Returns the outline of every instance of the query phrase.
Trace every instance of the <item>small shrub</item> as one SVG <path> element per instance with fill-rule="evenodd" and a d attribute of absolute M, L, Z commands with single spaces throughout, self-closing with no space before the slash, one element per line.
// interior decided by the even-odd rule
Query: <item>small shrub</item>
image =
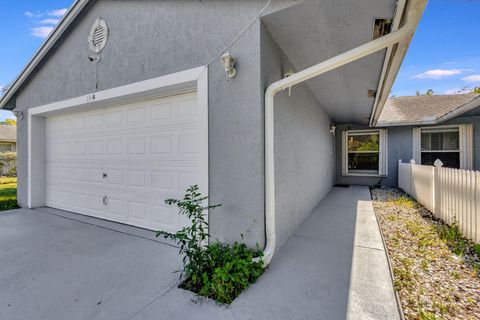
<path fill-rule="evenodd" d="M 183 199 L 168 199 L 164 202 L 169 205 L 175 205 L 180 209 L 179 214 L 184 215 L 190 220 L 191 224 L 175 233 L 171 233 L 163 231 L 157 231 L 156 235 L 176 241 L 180 248 L 179 252 L 183 257 L 183 268 L 181 273 L 186 279 L 179 287 L 190 290 L 200 295 L 214 299 L 222 303 L 231 303 L 250 283 L 254 283 L 263 272 L 262 252 L 258 249 L 252 250 L 242 243 L 237 243 L 230 245 L 214 242 L 207 245 L 208 237 L 208 223 L 204 218 L 204 210 L 213 209 L 221 205 L 215 205 L 204 207 L 203 203 L 208 197 L 201 195 L 197 185 L 189 187 Z"/>
<path fill-rule="evenodd" d="M 7 176 L 12 177 L 16 176 L 16 156 L 17 158 L 16 152 L 12 152 L 8 151 L 9 152 L 4 152 L 0 153 L 0 170 L 2 174 Z"/>
<path fill-rule="evenodd" d="M 463 236 L 459 228 L 458 222 L 454 221 L 453 225 L 448 225 L 441 223 L 437 224 L 437 230 L 439 235 L 441 239 L 445 241 L 448 246 L 450 247 L 454 254 L 458 255 L 462 255 L 468 247 L 468 242 Z"/>
<path fill-rule="evenodd" d="M 250 283 L 254 283 L 263 272 L 263 262 L 255 260 L 263 253 L 259 250 L 249 250 L 244 243 L 236 243 L 232 246 L 216 242 L 206 247 L 207 264 L 206 269 L 202 271 L 201 278 L 200 287 L 190 287 L 199 285 L 192 280 L 185 281 L 182 287 L 189 289 L 202 295 L 216 300 L 222 303 L 231 303 Z"/>
<path fill-rule="evenodd" d="M 480 244 L 474 244 L 473 247 L 474 250 L 478 257 L 479 256 L 480 258 Z"/>
<path fill-rule="evenodd" d="M 17 200 L 15 199 L 8 199 L 4 200 L 0 200 L 0 211 L 2 211 L 14 209 L 18 208 Z"/>
<path fill-rule="evenodd" d="M 16 166 L 11 167 L 8 171 L 7 174 L 8 177 L 15 177 L 17 176 L 17 172 L 16 168 L 17 170 Z"/>

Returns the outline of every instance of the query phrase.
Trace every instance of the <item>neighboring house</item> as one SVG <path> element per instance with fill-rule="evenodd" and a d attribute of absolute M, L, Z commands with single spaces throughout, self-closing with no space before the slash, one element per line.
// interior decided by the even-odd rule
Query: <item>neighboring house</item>
<path fill-rule="evenodd" d="M 337 159 L 343 159 L 336 164 L 343 169 L 337 171 L 336 183 L 341 184 L 351 184 L 397 186 L 397 175 L 398 159 L 408 163 L 413 159 L 417 164 L 432 165 L 436 159 L 440 159 L 445 167 L 480 170 L 480 149 L 475 141 L 479 139 L 480 131 L 480 95 L 473 93 L 468 94 L 394 97 L 388 99 L 377 124 L 377 128 L 369 128 L 356 124 L 346 124 L 338 125 L 337 146 Z"/>
<path fill-rule="evenodd" d="M 7 152 L 16 152 L 16 145 L 17 131 L 16 126 L 12 125 L 0 125 L 0 153 Z"/>
<path fill-rule="evenodd" d="M 338 181 L 336 177 L 334 123 L 376 124 L 426 2 L 421 0 L 270 1 L 214 1 L 145 1 L 77 0 L 0 101 L 0 107 L 16 111 L 18 120 L 18 202 L 23 207 L 49 206 L 151 229 L 175 230 L 183 225 L 174 208 L 166 207 L 164 198 L 181 196 L 189 185 L 198 183 L 203 193 L 210 195 L 210 203 L 223 205 L 209 214 L 210 234 L 221 241 L 245 240 L 248 245 L 268 245 L 279 248 Z M 304 82 L 314 73 L 299 71 L 367 43 L 358 50 L 318 66 L 329 72 Z M 224 67 L 233 71 L 219 59 L 227 50 L 235 59 L 236 76 L 229 79 Z M 268 86 L 280 80 L 296 84 L 265 91 Z M 268 109 L 271 95 L 276 91 L 274 112 Z"/>

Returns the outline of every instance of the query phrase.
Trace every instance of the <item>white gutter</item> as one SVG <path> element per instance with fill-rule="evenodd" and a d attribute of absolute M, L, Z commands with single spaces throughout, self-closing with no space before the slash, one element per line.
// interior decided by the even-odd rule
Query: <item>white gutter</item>
<path fill-rule="evenodd" d="M 382 99 L 385 95 L 388 97 L 389 92 L 385 92 L 386 87 L 385 86 L 387 78 L 390 73 L 391 67 L 391 60 L 392 56 L 396 54 L 398 50 L 394 50 L 394 45 L 387 47 L 387 48 L 381 73 L 380 79 L 378 83 L 377 93 L 376 93 L 373 106 L 372 115 L 373 115 L 370 119 L 370 126 L 373 126 L 375 123 L 375 115 L 377 112 L 378 107 L 381 101 L 386 101 Z M 402 19 L 403 13 L 405 9 L 407 0 L 398 0 L 394 16 L 391 27 L 391 32 L 398 30 Z"/>
<path fill-rule="evenodd" d="M 354 61 L 386 48 L 412 36 L 425 6 L 425 1 L 416 1 L 415 7 L 409 8 L 405 23 L 400 29 L 382 37 L 374 40 L 308 68 L 273 83 L 267 89 L 265 95 L 265 187 L 266 207 L 265 218 L 266 240 L 266 246 L 264 250 L 264 265 L 269 264 L 275 252 L 276 242 L 275 219 L 275 182 L 274 149 L 274 98 L 276 93 L 313 78 Z"/>

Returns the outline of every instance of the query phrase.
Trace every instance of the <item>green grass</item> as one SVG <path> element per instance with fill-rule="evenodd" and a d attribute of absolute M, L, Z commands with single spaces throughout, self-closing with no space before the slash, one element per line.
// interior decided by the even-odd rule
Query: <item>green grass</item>
<path fill-rule="evenodd" d="M 16 197 L 17 190 L 17 178 L 5 177 L 0 177 L 0 211 L 8 210 L 13 209 L 18 207 L 17 202 L 17 195 Z"/>

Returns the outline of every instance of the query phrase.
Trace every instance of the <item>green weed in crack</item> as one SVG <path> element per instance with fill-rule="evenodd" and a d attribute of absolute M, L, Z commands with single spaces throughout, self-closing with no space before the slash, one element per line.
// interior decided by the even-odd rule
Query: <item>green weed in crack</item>
<path fill-rule="evenodd" d="M 190 221 L 190 225 L 174 233 L 162 231 L 157 231 L 156 235 L 175 241 L 180 247 L 179 254 L 183 256 L 183 268 L 180 276 L 185 275 L 186 280 L 181 284 L 182 288 L 192 291 L 200 295 L 208 297 L 222 303 L 231 303 L 250 283 L 254 283 L 263 272 L 262 252 L 258 247 L 254 250 L 250 249 L 243 243 L 235 243 L 231 245 L 215 242 L 208 244 L 208 222 L 205 218 L 205 211 L 217 208 L 221 204 L 205 206 L 203 204 L 209 197 L 202 196 L 197 185 L 188 188 L 183 199 L 168 199 L 164 202 L 169 205 L 176 205 L 179 209 L 179 214 L 187 217 Z"/>

